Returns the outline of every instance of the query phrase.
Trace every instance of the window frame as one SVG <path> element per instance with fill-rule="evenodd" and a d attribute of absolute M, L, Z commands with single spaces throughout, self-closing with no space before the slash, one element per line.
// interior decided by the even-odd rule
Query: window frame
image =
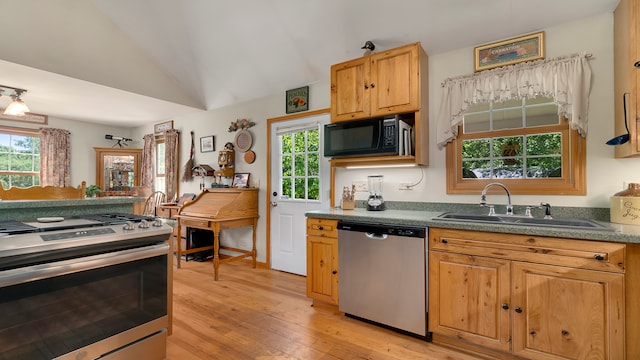
<path fill-rule="evenodd" d="M 154 162 L 154 170 L 153 168 L 154 175 L 154 179 L 153 183 L 155 188 L 153 189 L 165 192 L 166 190 L 166 164 L 165 167 L 165 172 L 161 173 L 159 171 L 159 162 L 162 155 L 163 159 L 165 155 L 164 153 L 160 154 L 158 150 L 159 144 L 165 144 L 165 138 L 163 134 L 159 136 L 155 136 L 154 149 L 154 153 L 155 155 L 153 160 Z M 157 189 L 159 184 L 158 181 L 159 177 L 163 179 L 163 183 L 165 188 L 161 189 Z"/>
<path fill-rule="evenodd" d="M 39 130 L 35 129 L 21 128 L 2 126 L 0 124 L 0 133 L 14 135 L 40 138 Z M 0 170 L 0 175 L 18 175 L 33 176 L 37 176 L 39 179 L 38 183 L 41 184 L 41 171 L 35 172 L 26 172 L 22 171 L 16 172 L 4 171 Z M 42 155 L 40 151 L 40 161 L 42 161 Z M 33 186 L 38 186 L 37 184 Z M 41 163 L 39 167 L 41 167 Z"/>
<path fill-rule="evenodd" d="M 446 145 L 446 186 L 447 194 L 479 194 L 487 184 L 493 182 L 500 182 L 509 188 L 511 194 L 542 195 L 586 195 L 586 139 L 578 134 L 577 130 L 571 130 L 565 118 L 561 118 L 558 125 L 539 126 L 537 127 L 479 132 L 468 134 L 463 134 L 463 125 L 458 126 L 458 136 Z M 467 140 L 492 137 L 512 136 L 525 134 L 533 135 L 547 132 L 560 132 L 562 137 L 562 177 L 556 178 L 538 178 L 498 179 L 494 178 L 484 179 L 477 179 L 463 178 L 462 167 L 462 141 Z"/>

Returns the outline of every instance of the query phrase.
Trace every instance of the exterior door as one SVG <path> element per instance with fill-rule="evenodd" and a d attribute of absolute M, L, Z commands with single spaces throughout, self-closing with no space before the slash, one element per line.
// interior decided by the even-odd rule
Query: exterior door
<path fill-rule="evenodd" d="M 330 169 L 328 160 L 323 157 L 322 136 L 323 125 L 329 122 L 329 113 L 271 123 L 271 149 L 271 179 L 270 232 L 271 268 L 306 276 L 306 229 L 305 212 L 311 210 L 328 209 L 330 205 L 329 196 L 329 177 Z"/>

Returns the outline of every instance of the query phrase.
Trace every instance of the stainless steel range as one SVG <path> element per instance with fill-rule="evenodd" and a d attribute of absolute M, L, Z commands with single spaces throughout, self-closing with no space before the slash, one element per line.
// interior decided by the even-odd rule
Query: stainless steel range
<path fill-rule="evenodd" d="M 103 214 L 68 219 L 44 218 L 31 222 L 0 221 L 0 328 L 0 359 L 164 359 L 166 355 L 166 343 L 169 302 L 169 239 L 172 227 L 152 218 L 122 214 Z"/>

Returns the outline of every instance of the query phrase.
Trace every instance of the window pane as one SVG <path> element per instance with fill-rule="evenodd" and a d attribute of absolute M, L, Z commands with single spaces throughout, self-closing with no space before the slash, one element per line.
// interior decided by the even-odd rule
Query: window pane
<path fill-rule="evenodd" d="M 522 156 L 523 148 L 522 144 L 523 142 L 523 137 L 519 136 L 517 137 L 506 137 L 496 138 L 493 140 L 493 144 L 494 152 L 497 157 L 513 157 Z"/>
<path fill-rule="evenodd" d="M 157 162 L 156 167 L 156 171 L 158 175 L 164 175 L 166 171 L 165 168 L 165 144 L 164 142 L 162 143 L 158 143 L 156 147 L 156 156 Z"/>
<path fill-rule="evenodd" d="M 463 130 L 465 134 L 487 131 L 491 131 L 490 124 L 490 112 L 482 112 L 480 113 L 472 113 L 464 115 L 463 125 L 464 129 Z"/>
<path fill-rule="evenodd" d="M 292 176 L 292 167 L 291 156 L 287 155 L 283 155 L 281 159 L 281 166 L 282 172 L 281 176 Z"/>
<path fill-rule="evenodd" d="M 305 132 L 304 131 L 302 132 L 298 132 L 294 134 L 294 152 L 300 153 L 301 152 L 305 152 L 306 150 Z"/>
<path fill-rule="evenodd" d="M 294 167 L 296 176 L 304 176 L 306 173 L 306 156 L 303 154 L 296 154 L 295 157 L 295 165 Z"/>
<path fill-rule="evenodd" d="M 484 138 L 486 139 L 463 140 L 462 145 L 462 155 L 463 159 L 482 158 L 488 158 L 490 155 L 490 139 Z"/>
<path fill-rule="evenodd" d="M 11 166 L 10 170 L 15 171 L 33 171 L 33 158 L 31 155 L 17 154 L 13 154 L 10 159 Z"/>
<path fill-rule="evenodd" d="M 493 113 L 493 130 L 511 129 L 515 129 L 522 128 L 522 123 L 523 119 L 522 112 L 522 108 L 518 108 L 514 109 L 510 109 L 495 111 Z"/>
<path fill-rule="evenodd" d="M 539 158 L 531 158 L 527 160 L 527 177 L 532 178 L 558 178 L 562 177 L 561 157 L 543 157 Z"/>
<path fill-rule="evenodd" d="M 545 134 L 535 135 L 531 135 L 527 136 L 527 155 L 560 155 L 562 146 L 562 138 L 560 133 L 547 133 Z"/>
<path fill-rule="evenodd" d="M 526 118 L 526 127 L 542 126 L 551 125 L 555 125 L 559 124 L 560 118 L 557 113 L 557 105 L 553 104 L 547 104 L 539 106 L 531 107 L 527 107 L 525 116 Z"/>
<path fill-rule="evenodd" d="M 319 178 L 315 177 L 309 177 L 308 180 L 308 199 L 314 200 L 318 200 L 319 198 Z"/>
<path fill-rule="evenodd" d="M 305 199 L 306 188 L 305 183 L 305 178 L 295 178 L 295 199 Z"/>
<path fill-rule="evenodd" d="M 309 154 L 308 156 L 308 160 L 307 164 L 308 168 L 308 175 L 311 176 L 319 176 L 319 155 L 315 154 Z"/>
<path fill-rule="evenodd" d="M 7 153 L 0 153 L 0 171 L 9 169 L 9 154 Z"/>
<path fill-rule="evenodd" d="M 493 178 L 504 179 L 519 178 L 523 178 L 523 162 L 521 157 L 517 159 L 497 159 L 493 161 Z"/>
<path fill-rule="evenodd" d="M 463 178 L 491 178 L 491 164 L 490 160 L 477 160 L 475 161 L 462 161 L 463 167 Z"/>
<path fill-rule="evenodd" d="M 292 198 L 292 185 L 291 178 L 282 178 L 282 188 L 281 192 L 282 194 L 282 198 Z"/>
<path fill-rule="evenodd" d="M 315 130 L 311 130 L 307 131 L 308 141 L 307 139 L 308 145 L 308 149 L 306 149 L 310 152 L 319 152 L 319 132 L 316 128 Z"/>
<path fill-rule="evenodd" d="M 281 136 L 281 151 L 283 154 L 287 154 L 292 152 L 292 137 L 290 134 L 286 134 Z"/>

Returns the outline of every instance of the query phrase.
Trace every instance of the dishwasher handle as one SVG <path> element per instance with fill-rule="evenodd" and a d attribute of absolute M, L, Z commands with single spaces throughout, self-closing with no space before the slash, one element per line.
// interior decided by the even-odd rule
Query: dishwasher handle
<path fill-rule="evenodd" d="M 367 238 L 374 240 L 385 240 L 389 237 L 388 236 L 387 234 L 380 233 L 376 233 L 366 232 L 365 234 Z"/>

